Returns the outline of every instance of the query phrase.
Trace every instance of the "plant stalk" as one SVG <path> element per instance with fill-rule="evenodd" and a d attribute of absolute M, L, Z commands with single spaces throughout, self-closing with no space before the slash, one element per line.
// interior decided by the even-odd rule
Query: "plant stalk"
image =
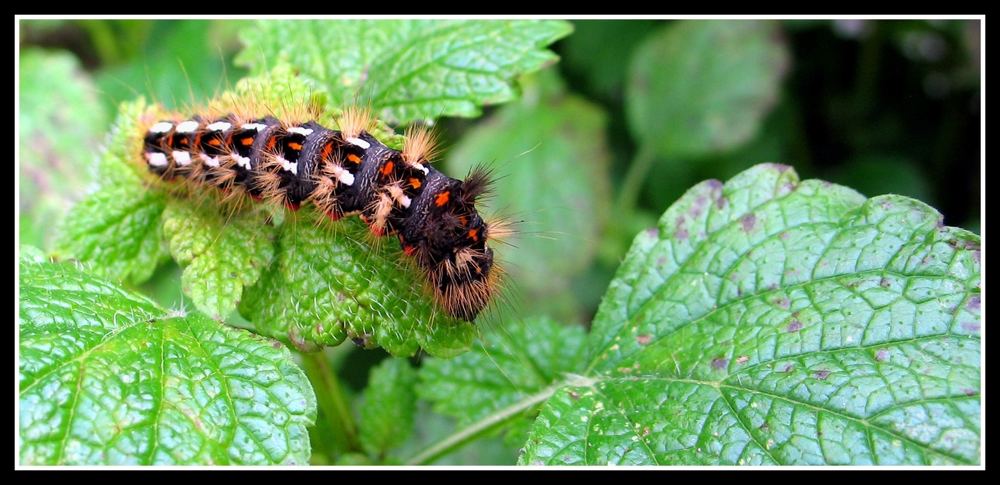
<path fill-rule="evenodd" d="M 335 434 L 335 440 L 342 453 L 362 451 L 352 413 L 343 393 L 339 380 L 329 365 L 323 352 L 302 353 L 304 369 L 316 392 L 317 402 Z"/>
<path fill-rule="evenodd" d="M 440 458 L 457 450 L 485 434 L 518 417 L 527 410 L 547 400 L 559 388 L 565 383 L 561 382 L 548 387 L 509 406 L 487 416 L 446 437 L 405 462 L 408 465 L 428 465 Z"/>

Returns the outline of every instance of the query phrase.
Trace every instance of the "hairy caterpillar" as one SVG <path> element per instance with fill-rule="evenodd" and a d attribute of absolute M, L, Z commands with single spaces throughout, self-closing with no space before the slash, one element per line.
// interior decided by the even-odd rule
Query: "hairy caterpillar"
<path fill-rule="evenodd" d="M 429 165 L 435 149 L 431 134 L 423 129 L 408 129 L 401 151 L 390 148 L 371 135 L 374 120 L 366 110 L 351 108 L 336 119 L 337 130 L 318 124 L 317 113 L 302 113 L 283 120 L 259 113 L 218 112 L 185 117 L 172 115 L 146 121 L 141 156 L 148 170 L 163 180 L 188 183 L 198 190 L 214 190 L 228 198 L 249 196 L 252 200 L 276 203 L 295 211 L 303 204 L 311 204 L 333 220 L 357 214 L 375 236 L 396 235 L 403 250 L 426 275 L 438 303 L 450 316 L 471 322 L 490 303 L 498 287 L 501 272 L 486 241 L 505 235 L 507 228 L 503 221 L 486 222 L 475 209 L 476 200 L 489 190 L 490 180 L 486 170 L 475 169 L 463 180 L 452 179 Z"/>

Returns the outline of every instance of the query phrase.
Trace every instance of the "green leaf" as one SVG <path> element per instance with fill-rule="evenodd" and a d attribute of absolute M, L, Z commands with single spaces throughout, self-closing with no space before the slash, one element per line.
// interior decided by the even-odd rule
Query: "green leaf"
<path fill-rule="evenodd" d="M 360 425 L 360 440 L 366 451 L 375 455 L 381 455 L 405 442 L 413 431 L 416 396 L 414 387 L 418 375 L 405 359 L 389 358 L 371 370 L 367 386 L 364 392 L 364 403 L 361 408 Z"/>
<path fill-rule="evenodd" d="M 379 346 L 396 356 L 411 356 L 421 347 L 432 355 L 448 357 L 462 353 L 470 347 L 475 333 L 475 325 L 450 318 L 437 309 L 418 269 L 407 261 L 395 241 L 373 240 L 363 222 L 353 217 L 331 224 L 311 210 L 302 210 L 292 221 L 286 220 L 279 231 L 273 262 L 255 285 L 247 289 L 240 307 L 240 313 L 253 322 L 259 332 L 290 343 L 302 350 L 315 350 L 317 345 L 337 345 L 348 337 L 367 347 Z"/>
<path fill-rule="evenodd" d="M 168 205 L 163 215 L 163 231 L 173 257 L 184 269 L 181 280 L 184 293 L 191 297 L 196 307 L 216 320 L 222 320 L 236 309 L 245 287 L 256 283 L 264 269 L 268 267 L 273 256 L 276 230 L 274 225 L 265 222 L 259 210 L 235 214 L 227 218 L 215 207 L 198 207 L 186 202 L 176 202 Z"/>
<path fill-rule="evenodd" d="M 764 117 L 777 100 L 781 80 L 788 68 L 789 56 L 778 23 L 769 21 L 685 20 L 667 26 L 642 43 L 632 59 L 626 95 L 626 109 L 631 130 L 636 139 L 654 149 L 657 154 L 666 158 L 694 157 L 731 148 L 752 138 Z"/>
<path fill-rule="evenodd" d="M 240 330 L 230 328 L 198 315 L 165 311 L 148 300 L 66 265 L 20 261 L 20 457 L 22 464 L 305 464 L 310 454 L 307 428 L 315 419 L 315 399 L 309 383 L 285 347 Z"/>
<path fill-rule="evenodd" d="M 371 106 L 383 117 L 397 123 L 448 116 L 472 117 L 480 115 L 480 106 L 505 102 L 514 98 L 516 92 L 510 81 L 517 75 L 537 70 L 555 61 L 557 56 L 544 48 L 572 31 L 568 22 L 551 20 L 351 20 L 333 21 L 287 20 L 261 22 L 241 35 L 246 47 L 235 60 L 259 73 L 280 62 L 287 62 L 329 91 L 333 104 L 341 106 L 360 101 Z"/>
<path fill-rule="evenodd" d="M 139 149 L 140 138 L 136 136 L 139 117 L 144 109 L 143 100 L 122 105 L 117 119 L 98 161 L 98 187 L 71 210 L 66 218 L 56 244 L 55 254 L 59 257 L 70 257 L 92 264 L 92 271 L 103 277 L 140 283 L 148 279 L 166 253 L 162 240 L 160 218 L 165 206 L 165 195 L 145 186 L 133 161 Z"/>
<path fill-rule="evenodd" d="M 108 120 L 91 81 L 82 71 L 76 58 L 67 52 L 26 49 L 20 55 L 20 102 L 19 131 L 20 163 L 19 178 L 20 242 L 50 249 L 54 241 L 53 223 L 61 221 L 72 205 L 81 199 L 93 173 L 92 153 L 83 148 L 96 146 Z"/>
<path fill-rule="evenodd" d="M 434 412 L 457 418 L 459 426 L 464 426 L 484 418 L 544 390 L 554 383 L 562 381 L 566 373 L 582 371 L 585 335 L 582 327 L 561 325 L 548 318 L 531 318 L 496 330 L 486 335 L 484 344 L 454 359 L 427 359 L 419 372 L 420 382 L 417 391 L 420 397 L 433 403 Z M 508 424 L 506 442 L 511 443 L 524 443 L 531 419 L 520 419 Z M 524 416 L 533 414 L 525 411 Z"/>
<path fill-rule="evenodd" d="M 497 260 L 512 262 L 509 279 L 531 298 L 530 308 L 552 307 L 556 299 L 569 294 L 568 288 L 573 279 L 587 268 L 596 254 L 598 242 L 610 209 L 609 158 L 605 136 L 606 116 L 600 108 L 582 98 L 552 89 L 553 79 L 536 77 L 528 80 L 525 97 L 520 102 L 506 106 L 466 134 L 450 152 L 447 165 L 456 174 L 465 173 L 483 161 L 492 161 L 496 166 L 495 196 L 484 201 L 485 208 L 506 217 L 517 218 L 517 232 L 502 244 L 494 245 Z M 573 312 L 555 312 L 553 316 L 575 319 Z"/>
<path fill-rule="evenodd" d="M 980 238 L 964 230 L 943 226 L 940 214 L 924 204 L 898 195 L 867 199 L 850 189 L 815 180 L 800 182 L 794 171 L 782 165 L 760 165 L 741 173 L 725 184 L 710 180 L 692 188 L 661 217 L 658 227 L 639 234 L 603 301 L 587 341 L 589 365 L 584 377 L 556 392 L 537 418 L 520 463 L 569 464 L 968 464 L 980 462 Z"/>

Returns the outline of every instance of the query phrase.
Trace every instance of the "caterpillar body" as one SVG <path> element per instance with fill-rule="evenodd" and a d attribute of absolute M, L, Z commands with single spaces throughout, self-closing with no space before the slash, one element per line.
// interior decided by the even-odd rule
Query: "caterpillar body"
<path fill-rule="evenodd" d="M 365 110 L 349 109 L 337 120 L 338 130 L 325 127 L 315 121 L 289 122 L 270 116 L 223 114 L 158 120 L 147 128 L 143 138 L 141 155 L 149 171 L 166 180 L 182 179 L 196 186 L 211 188 L 229 196 L 246 194 L 255 201 L 270 201 L 294 210 L 309 202 L 332 219 L 358 214 L 375 236 L 396 235 L 406 256 L 412 257 L 426 276 L 438 303 L 448 315 L 471 322 L 490 302 L 499 284 L 500 272 L 487 241 L 506 232 L 504 222 L 486 222 L 477 211 L 475 201 L 489 190 L 490 178 L 484 169 L 473 170 L 463 181 L 448 177 L 430 165 L 429 157 L 433 156 L 433 141 L 428 130 L 408 130 L 401 151 L 390 148 L 370 134 L 373 120 Z"/>

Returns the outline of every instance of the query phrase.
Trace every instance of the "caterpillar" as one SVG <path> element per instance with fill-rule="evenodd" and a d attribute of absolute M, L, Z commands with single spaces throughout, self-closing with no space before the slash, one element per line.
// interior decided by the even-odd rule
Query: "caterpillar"
<path fill-rule="evenodd" d="M 494 254 L 487 241 L 504 235 L 508 229 L 503 221 L 486 222 L 476 210 L 476 201 L 490 190 L 490 172 L 481 168 L 473 169 L 464 180 L 452 179 L 430 165 L 436 150 L 431 132 L 423 128 L 407 129 L 401 151 L 390 148 L 371 135 L 374 119 L 366 109 L 348 108 L 336 120 L 337 130 L 319 125 L 314 113 L 300 116 L 300 121 L 280 120 L 273 116 L 250 113 L 221 113 L 185 117 L 170 115 L 145 125 L 141 157 L 149 171 L 166 182 L 180 179 L 200 189 L 211 189 L 227 197 L 249 196 L 254 201 L 275 203 L 296 212 L 303 204 L 311 204 L 332 220 L 357 214 L 375 237 L 396 235 L 405 255 L 412 258 L 425 275 L 441 308 L 452 317 L 471 322 L 494 298 L 502 272 L 494 263 Z"/>

